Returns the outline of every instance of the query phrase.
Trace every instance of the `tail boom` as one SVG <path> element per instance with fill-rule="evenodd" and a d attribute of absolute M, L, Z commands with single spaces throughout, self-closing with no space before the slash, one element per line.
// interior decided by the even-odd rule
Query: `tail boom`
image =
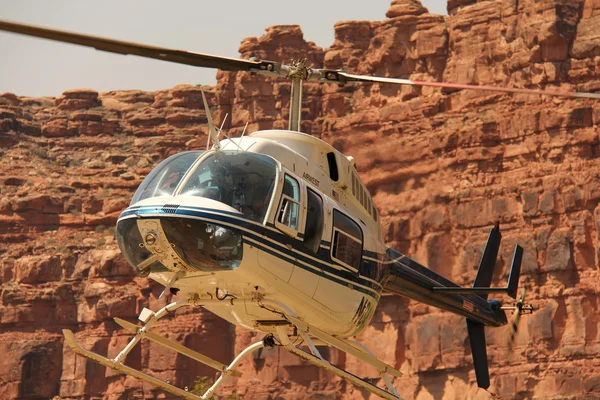
<path fill-rule="evenodd" d="M 501 326 L 506 324 L 507 320 L 504 311 L 497 307 L 495 302 L 489 302 L 477 294 L 469 291 L 461 291 L 462 287 L 407 257 L 403 257 L 390 266 L 390 274 L 384 286 L 385 291 L 404 296 L 465 317 L 475 322 L 488 326 Z M 438 291 L 434 288 L 452 289 L 456 291 L 450 292 Z M 390 249 L 391 253 L 395 251 Z"/>

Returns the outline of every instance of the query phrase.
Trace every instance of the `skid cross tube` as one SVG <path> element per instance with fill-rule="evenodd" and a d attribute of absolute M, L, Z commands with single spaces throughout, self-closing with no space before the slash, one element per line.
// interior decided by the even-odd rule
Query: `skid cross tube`
<path fill-rule="evenodd" d="M 134 337 L 119 354 L 115 357 L 114 362 L 117 363 L 122 363 L 128 354 L 138 342 L 142 339 L 153 324 L 161 318 L 171 312 L 183 306 L 190 305 L 189 300 L 186 299 L 171 303 L 161 309 L 156 314 L 145 308 L 142 311 L 139 318 L 145 322 L 145 325 L 137 331 Z"/>
<path fill-rule="evenodd" d="M 260 341 L 249 346 L 245 349 L 237 356 L 209 389 L 205 393 L 202 397 L 203 399 L 207 399 L 211 397 L 214 392 L 222 382 L 225 376 L 229 371 L 233 371 L 236 366 L 240 362 L 245 358 L 254 352 L 266 346 L 264 341 Z"/>
<path fill-rule="evenodd" d="M 393 374 L 391 371 L 384 371 L 378 370 L 379 375 L 384 381 L 389 391 L 391 392 L 399 398 L 400 397 L 397 391 L 393 385 L 387 373 Z M 370 356 L 375 358 L 375 356 L 368 347 L 356 341 L 348 340 L 348 343 L 358 347 Z M 400 375 L 395 375 L 398 376 Z"/>
<path fill-rule="evenodd" d="M 333 365 L 328 361 L 307 352 L 295 346 L 290 339 L 284 326 L 275 326 L 277 336 L 283 347 L 284 347 L 291 353 L 317 366 L 333 373 L 338 376 L 351 382 L 355 385 L 381 397 L 388 400 L 397 400 L 401 398 L 398 395 L 391 393 L 376 386 L 343 369 Z"/>
<path fill-rule="evenodd" d="M 377 359 L 365 345 L 334 337 L 299 319 L 289 307 L 282 303 L 273 300 L 261 299 L 260 303 L 282 311 L 282 313 L 289 322 L 296 327 L 305 343 L 310 348 L 311 354 L 297 347 L 290 339 L 286 326 L 279 325 L 275 327 L 276 335 L 283 347 L 290 352 L 311 363 L 353 383 L 357 386 L 362 388 L 385 399 L 394 400 L 401 399 L 389 378 L 388 374 L 398 377 L 402 376 L 401 372 Z M 387 386 L 387 390 L 382 389 L 341 368 L 333 365 L 322 357 L 314 345 L 322 343 L 352 355 L 377 369 L 378 373 L 382 378 Z M 310 336 L 314 336 L 316 340 L 312 340 Z"/>
<path fill-rule="evenodd" d="M 228 370 L 226 365 L 219 362 L 177 343 L 152 332 L 146 332 L 145 338 L 191 358 L 218 371 L 234 376 L 241 376 L 241 372 L 234 370 Z M 119 318 L 114 318 L 115 322 L 129 332 L 136 333 L 141 327 Z"/>

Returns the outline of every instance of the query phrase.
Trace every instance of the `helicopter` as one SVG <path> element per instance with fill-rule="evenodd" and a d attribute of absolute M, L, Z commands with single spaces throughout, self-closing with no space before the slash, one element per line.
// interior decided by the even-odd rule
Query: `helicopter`
<path fill-rule="evenodd" d="M 81 347 L 70 330 L 63 331 L 67 345 L 80 355 L 187 399 L 209 399 L 228 376 L 239 376 L 236 366 L 245 358 L 264 347 L 281 346 L 293 354 L 387 400 L 401 398 L 391 379 L 403 375 L 399 370 L 377 359 L 366 346 L 350 339 L 367 327 L 384 292 L 400 295 L 465 317 L 477 383 L 484 390 L 490 386 L 484 327 L 518 326 L 519 315 L 534 311 L 525 301 L 523 292 L 518 297 L 518 285 L 524 248 L 516 244 L 506 287 L 490 287 L 501 240 L 500 226 L 492 226 L 472 288 L 461 287 L 385 244 L 378 210 L 357 171 L 355 161 L 318 138 L 300 132 L 303 81 L 342 84 L 365 82 L 600 99 L 600 94 L 480 86 L 357 75 L 338 70 L 310 68 L 303 59 L 285 63 L 252 59 L 246 60 L 156 47 L 26 25 L 0 20 L 0 30 L 85 46 L 120 54 L 129 54 L 182 64 L 290 79 L 292 86 L 288 130 L 259 131 L 231 138 L 212 121 L 210 110 L 204 97 L 209 129 L 207 150 L 188 151 L 171 156 L 154 168 L 141 184 L 117 221 L 116 238 L 123 255 L 136 272 L 161 284 L 180 299 L 156 311 L 145 309 L 139 315 L 142 327 L 116 317 L 115 322 L 136 335 L 112 360 Z M 263 339 L 245 348 L 228 366 L 150 331 L 155 322 L 183 306 L 203 307 L 237 326 L 266 334 Z M 144 338 L 178 352 L 221 372 L 221 377 L 202 395 L 196 395 L 124 364 L 127 354 Z M 318 346 L 332 346 L 376 368 L 385 384 L 385 389 L 332 364 L 319 351 Z M 511 306 L 487 297 L 493 293 L 505 293 L 516 301 Z M 513 310 L 511 322 L 505 313 Z"/>

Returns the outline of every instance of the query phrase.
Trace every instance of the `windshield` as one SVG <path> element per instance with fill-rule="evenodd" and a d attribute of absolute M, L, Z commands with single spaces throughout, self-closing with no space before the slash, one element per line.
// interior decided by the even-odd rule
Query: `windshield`
<path fill-rule="evenodd" d="M 174 155 L 161 162 L 158 166 L 153 169 L 150 173 L 143 181 L 135 193 L 130 204 L 134 204 L 140 201 L 148 198 L 168 195 L 172 195 L 176 187 L 179 183 L 188 169 L 192 164 L 204 151 L 190 151 Z"/>
<path fill-rule="evenodd" d="M 217 155 L 213 154 L 200 163 L 190 175 L 180 193 L 181 195 L 204 197 L 219 201 L 236 209 L 254 221 L 263 222 L 271 199 L 276 177 L 277 166 L 274 160 L 269 157 L 255 153 L 239 152 L 233 153 L 221 152 Z"/>

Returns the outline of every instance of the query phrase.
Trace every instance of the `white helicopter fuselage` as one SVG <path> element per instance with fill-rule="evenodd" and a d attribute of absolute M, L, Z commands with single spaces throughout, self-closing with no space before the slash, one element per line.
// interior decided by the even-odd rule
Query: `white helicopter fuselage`
<path fill-rule="evenodd" d="M 129 208 L 122 213 L 117 224 L 117 237 L 122 250 L 129 262 L 140 271 L 181 295 L 196 295 L 200 298 L 238 299 L 227 307 L 205 307 L 230 322 L 249 329 L 270 332 L 279 321 L 286 322 L 274 309 L 255 301 L 257 297 L 286 305 L 297 317 L 329 334 L 344 337 L 357 334 L 369 323 L 380 297 L 384 281 L 382 261 L 386 251 L 376 210 L 368 193 L 358 177 L 353 161 L 319 139 L 302 133 L 286 131 L 262 131 L 246 137 L 221 141 L 221 151 L 189 152 L 174 156 L 157 166 L 140 186 Z M 162 182 L 172 185 L 161 190 Z"/>

